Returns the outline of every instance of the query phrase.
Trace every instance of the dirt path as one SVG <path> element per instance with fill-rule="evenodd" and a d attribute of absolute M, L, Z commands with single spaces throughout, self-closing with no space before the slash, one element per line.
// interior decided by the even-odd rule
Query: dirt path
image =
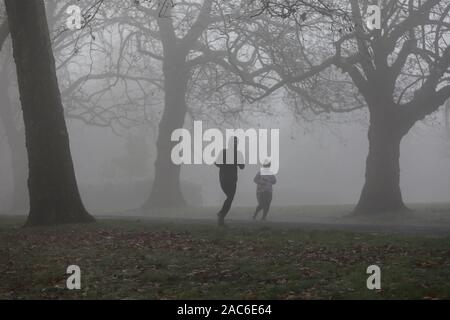
<path fill-rule="evenodd" d="M 450 224 L 446 223 L 425 223 L 415 220 L 403 223 L 393 223 L 362 221 L 339 217 L 324 217 L 316 219 L 307 218 L 289 219 L 284 218 L 277 220 L 273 219 L 267 222 L 255 221 L 248 219 L 242 218 L 238 216 L 227 219 L 227 223 L 229 227 L 261 228 L 268 228 L 289 229 L 293 228 L 311 231 L 315 230 L 328 231 L 342 231 L 372 233 L 397 234 L 414 235 L 437 237 L 443 237 L 450 236 Z M 169 223 L 186 224 L 207 225 L 216 226 L 216 221 L 213 214 L 207 216 L 191 218 L 146 216 L 148 215 L 135 214 L 126 215 L 126 219 L 135 219 L 143 222 L 154 223 Z M 111 215 L 99 217 L 101 218 L 114 218 L 123 219 L 125 216 Z"/>

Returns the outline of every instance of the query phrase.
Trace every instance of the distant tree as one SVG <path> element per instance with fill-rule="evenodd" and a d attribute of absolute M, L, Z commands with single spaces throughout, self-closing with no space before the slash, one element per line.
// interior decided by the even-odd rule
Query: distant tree
<path fill-rule="evenodd" d="M 195 116 L 198 112 L 209 116 L 221 105 L 225 110 L 228 106 L 223 98 L 223 78 L 231 76 L 237 71 L 227 59 L 234 59 L 238 48 L 226 50 L 227 35 L 223 33 L 226 18 L 223 12 L 232 10 L 230 6 L 241 1 L 222 2 L 213 0 L 195 1 L 130 1 L 137 5 L 133 10 L 129 0 L 121 11 L 114 14 L 122 25 L 129 25 L 128 45 L 123 47 L 129 50 L 134 49 L 136 60 L 149 59 L 154 65 L 159 66 L 162 80 L 161 89 L 164 94 L 164 103 L 159 123 L 156 160 L 154 166 L 155 175 L 151 192 L 143 208 L 151 208 L 181 206 L 185 204 L 180 186 L 180 177 L 181 167 L 172 163 L 171 150 L 176 143 L 170 140 L 173 130 L 185 126 L 185 120 L 188 115 Z M 237 113 L 241 111 L 239 102 L 229 109 L 230 113 Z M 197 105 L 205 105 L 205 109 L 201 110 Z"/>
<path fill-rule="evenodd" d="M 0 123 L 4 129 L 6 141 L 10 150 L 11 158 L 11 172 L 14 184 L 12 202 L 10 210 L 18 212 L 28 209 L 27 188 L 27 157 L 25 145 L 25 138 L 23 125 L 20 120 L 21 116 L 19 109 L 16 104 L 12 99 L 11 88 L 12 69 L 11 64 L 12 59 L 5 54 L 4 62 L 0 66 Z"/>
<path fill-rule="evenodd" d="M 67 118 L 80 120 L 87 124 L 112 128 L 116 130 L 117 126 L 128 128 L 137 125 L 159 123 L 153 186 L 144 207 L 182 206 L 185 202 L 180 189 L 180 167 L 172 163 L 170 154 L 173 144 L 170 138 L 174 129 L 184 126 L 186 117 L 200 117 L 215 120 L 236 119 L 243 109 L 242 99 L 238 96 L 238 87 L 223 85 L 237 78 L 235 66 L 241 63 L 237 56 L 241 43 L 239 39 L 229 39 L 224 28 L 227 16 L 238 1 L 227 3 L 208 0 L 191 2 L 175 1 L 96 1 L 100 6 L 87 26 L 78 32 L 58 31 L 53 42 Z M 61 12 L 65 5 L 65 1 L 47 7 L 50 11 Z M 236 42 L 235 48 L 225 48 L 226 41 L 231 45 Z M 90 8 L 87 3 L 83 3 L 83 8 Z M 55 26 L 61 25 L 61 21 L 56 21 Z M 227 114 L 223 119 L 215 117 Z M 72 66 L 78 66 L 75 72 Z"/>
<path fill-rule="evenodd" d="M 141 35 L 137 38 L 140 47 L 139 51 L 141 55 L 146 55 L 161 62 L 164 80 L 163 89 L 165 95 L 163 112 L 159 125 L 159 131 L 157 141 L 157 152 L 155 164 L 155 176 L 151 192 L 143 208 L 181 206 L 186 204 L 181 192 L 180 181 L 180 166 L 173 164 L 171 157 L 171 151 L 174 145 L 171 139 L 171 135 L 174 130 L 184 126 L 185 117 L 187 113 L 187 106 L 186 101 L 188 85 L 191 78 L 193 65 L 191 56 L 196 50 L 197 44 L 203 33 L 212 22 L 212 0 L 206 0 L 202 2 L 178 3 L 176 7 L 173 1 L 166 1 L 148 5 L 144 2 L 136 9 L 141 13 L 129 22 L 131 24 L 135 23 Z M 143 18 L 150 22 L 143 23 L 139 18 Z M 181 12 L 176 12 L 176 8 L 180 8 Z M 145 45 L 141 45 L 145 38 Z"/>
<path fill-rule="evenodd" d="M 369 30 L 366 26 L 366 14 L 370 1 L 344 0 L 319 2 L 330 8 L 339 8 L 339 14 L 329 14 L 290 2 L 270 2 L 272 7 L 268 16 L 266 7 L 254 19 L 255 27 L 251 30 L 244 30 L 258 54 L 253 66 L 266 71 L 263 76 L 247 77 L 242 80 L 243 94 L 253 101 L 264 98 L 281 88 L 286 88 L 300 113 L 308 112 L 317 115 L 348 112 L 367 107 L 370 115 L 369 139 L 369 152 L 366 164 L 365 184 L 354 212 L 360 214 L 400 211 L 406 209 L 400 189 L 400 142 L 416 122 L 435 112 L 450 96 L 450 2 L 441 0 L 411 1 L 381 1 L 381 29 Z"/>
<path fill-rule="evenodd" d="M 6 8 L 12 40 L 14 57 L 16 66 L 25 127 L 25 132 L 29 166 L 29 176 L 28 181 L 30 200 L 30 211 L 27 222 L 29 226 L 65 223 L 88 222 L 94 221 L 93 217 L 85 210 L 80 197 L 76 181 L 70 149 L 68 135 L 59 91 L 44 4 L 42 0 L 26 1 L 5 0 Z"/>

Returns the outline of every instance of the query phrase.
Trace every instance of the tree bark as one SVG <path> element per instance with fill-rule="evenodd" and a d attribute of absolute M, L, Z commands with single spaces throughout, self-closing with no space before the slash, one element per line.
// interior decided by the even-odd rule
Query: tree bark
<path fill-rule="evenodd" d="M 25 146 L 25 139 L 24 132 L 16 127 L 13 110 L 8 91 L 8 85 L 7 70 L 2 70 L 0 77 L 0 95 L 1 99 L 0 112 L 0 121 L 5 130 L 6 140 L 10 149 L 11 159 L 11 167 L 14 186 L 13 193 L 13 200 L 10 210 L 15 212 L 28 210 L 28 205 L 27 174 L 28 170 L 27 165 L 27 158 Z"/>
<path fill-rule="evenodd" d="M 369 151 L 366 163 L 365 183 L 358 203 L 354 210 L 354 214 L 368 215 L 402 211 L 407 209 L 403 201 L 400 186 L 400 144 L 405 132 L 402 132 L 401 127 L 398 122 L 396 123 L 396 117 L 392 115 L 387 115 L 384 119 L 376 120 L 371 120 L 368 136 L 369 144 Z"/>
<path fill-rule="evenodd" d="M 163 114 L 159 126 L 159 132 L 157 142 L 157 157 L 155 163 L 155 175 L 151 192 L 149 197 L 143 207 L 145 209 L 173 207 L 179 207 L 187 205 L 181 192 L 180 181 L 180 166 L 173 164 L 171 157 L 171 152 L 176 143 L 171 141 L 172 132 L 176 129 L 183 127 L 186 114 L 186 92 L 189 73 L 184 67 L 185 63 L 184 58 L 168 53 L 163 62 L 165 98 L 165 102 Z"/>
<path fill-rule="evenodd" d="M 5 0 L 12 40 L 25 127 L 26 147 L 28 156 L 29 170 L 28 185 L 30 201 L 30 210 L 27 222 L 28 226 L 68 223 L 89 222 L 94 221 L 93 217 L 87 212 L 83 206 L 76 181 L 70 149 L 69 140 L 58 84 L 46 17 L 44 4 L 42 0 L 27 1 Z"/>

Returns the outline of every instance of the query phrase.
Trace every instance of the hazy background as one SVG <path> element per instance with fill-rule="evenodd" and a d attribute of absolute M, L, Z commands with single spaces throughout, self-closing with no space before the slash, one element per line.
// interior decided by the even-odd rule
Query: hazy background
<path fill-rule="evenodd" d="M 273 201 L 273 206 L 354 204 L 357 200 L 363 184 L 365 160 L 368 151 L 367 130 L 363 112 L 357 117 L 342 116 L 342 123 L 327 123 L 298 121 L 289 116 L 261 120 L 262 128 L 280 128 L 280 168 Z M 139 207 L 147 198 L 151 185 L 150 180 L 153 175 L 154 149 L 156 134 L 154 129 L 139 127 L 117 135 L 109 129 L 89 126 L 76 120 L 68 120 L 73 158 L 82 195 L 87 207 L 98 212 L 118 212 Z M 450 144 L 440 120 L 443 114 L 439 114 L 415 127 L 402 142 L 401 159 L 401 185 L 405 201 L 409 203 L 426 202 L 447 202 L 450 194 Z M 217 167 L 204 165 L 183 165 L 182 170 L 182 180 L 197 184 L 201 191 L 201 205 L 220 207 L 224 197 L 219 185 Z M 10 203 L 13 184 L 10 170 L 9 149 L 3 137 L 0 141 L 0 209 L 5 210 Z M 254 206 L 256 202 L 253 179 L 258 166 L 247 166 L 239 175 L 238 188 L 234 205 L 239 206 Z M 127 138 L 136 141 L 134 148 L 127 147 Z"/>
<path fill-rule="evenodd" d="M 221 129 L 232 128 L 280 128 L 280 167 L 274 192 L 273 206 L 356 204 L 364 182 L 365 162 L 368 151 L 367 129 L 368 125 L 367 110 L 341 115 L 333 114 L 330 118 L 310 122 L 295 118 L 289 108 L 280 100 L 272 99 L 271 108 L 278 114 L 256 115 L 251 112 L 241 115 L 248 123 L 231 126 L 224 125 Z M 86 206 L 94 212 L 117 212 L 140 207 L 149 195 L 154 174 L 155 148 L 159 119 L 154 117 L 152 122 L 129 129 L 113 130 L 108 127 L 95 127 L 67 117 L 73 159 L 80 189 Z M 423 203 L 448 202 L 450 193 L 450 139 L 442 123 L 443 113 L 438 111 L 433 117 L 415 125 L 402 141 L 400 165 L 401 171 L 401 187 L 404 199 L 408 203 Z M 181 174 L 182 188 L 188 203 L 204 206 L 220 207 L 224 198 L 218 179 L 218 170 L 215 166 L 199 165 L 183 165 Z M 70 77 L 83 76 L 92 68 L 98 72 L 118 55 L 115 51 L 119 47 L 117 29 L 101 29 L 111 51 L 93 56 L 78 54 L 74 55 L 72 63 L 58 71 L 61 89 Z M 6 210 L 10 206 L 13 188 L 9 148 L 0 125 L 0 210 Z M 252 179 L 258 170 L 258 166 L 248 166 L 240 173 L 234 206 L 256 206 L 255 187 Z M 130 59 L 134 69 L 130 69 L 132 74 L 142 71 L 162 80 L 159 62 L 146 63 Z M 154 94 L 150 87 L 151 96 L 142 98 L 146 109 L 156 113 L 161 107 L 162 94 Z M 110 104 L 125 90 L 119 85 L 101 103 Z M 68 49 L 56 50 L 57 63 L 68 54 L 64 50 L 72 51 L 74 44 L 69 44 Z M 88 92 L 101 84 L 93 82 L 85 84 L 84 89 Z M 203 90 L 198 90 L 192 94 L 199 92 L 198 104 L 204 103 Z M 64 20 L 64 16 L 61 21 L 53 22 L 54 31 Z M 85 43 L 98 42 L 85 35 Z M 193 123 L 191 119 L 184 122 L 187 129 Z M 129 105 L 130 109 L 142 110 L 142 107 Z M 5 50 L 4 56 L 10 55 L 10 49 Z M 187 101 L 195 106 L 195 98 Z M 137 88 L 130 85 L 130 92 Z M 18 105 L 17 93 L 14 103 Z M 210 122 L 209 127 L 218 127 Z M 105 56 L 111 59 L 107 62 Z"/>

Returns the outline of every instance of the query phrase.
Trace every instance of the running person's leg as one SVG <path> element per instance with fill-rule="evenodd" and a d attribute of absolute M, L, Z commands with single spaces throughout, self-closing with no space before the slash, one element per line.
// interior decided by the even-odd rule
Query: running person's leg
<path fill-rule="evenodd" d="M 257 219 L 256 218 L 260 210 L 261 211 L 263 209 L 261 193 L 258 193 L 256 194 L 257 198 L 257 203 L 258 201 L 257 207 L 253 216 L 253 219 Z"/>
<path fill-rule="evenodd" d="M 223 225 L 224 223 L 224 219 L 231 207 L 232 202 L 234 198 L 236 190 L 236 181 L 222 181 L 221 184 L 222 189 L 226 195 L 226 198 L 221 209 L 218 214 L 219 221 L 219 225 Z"/>
<path fill-rule="evenodd" d="M 264 192 L 263 199 L 263 215 L 262 220 L 266 220 L 267 215 L 269 211 L 272 199 L 272 193 L 270 192 Z"/>

